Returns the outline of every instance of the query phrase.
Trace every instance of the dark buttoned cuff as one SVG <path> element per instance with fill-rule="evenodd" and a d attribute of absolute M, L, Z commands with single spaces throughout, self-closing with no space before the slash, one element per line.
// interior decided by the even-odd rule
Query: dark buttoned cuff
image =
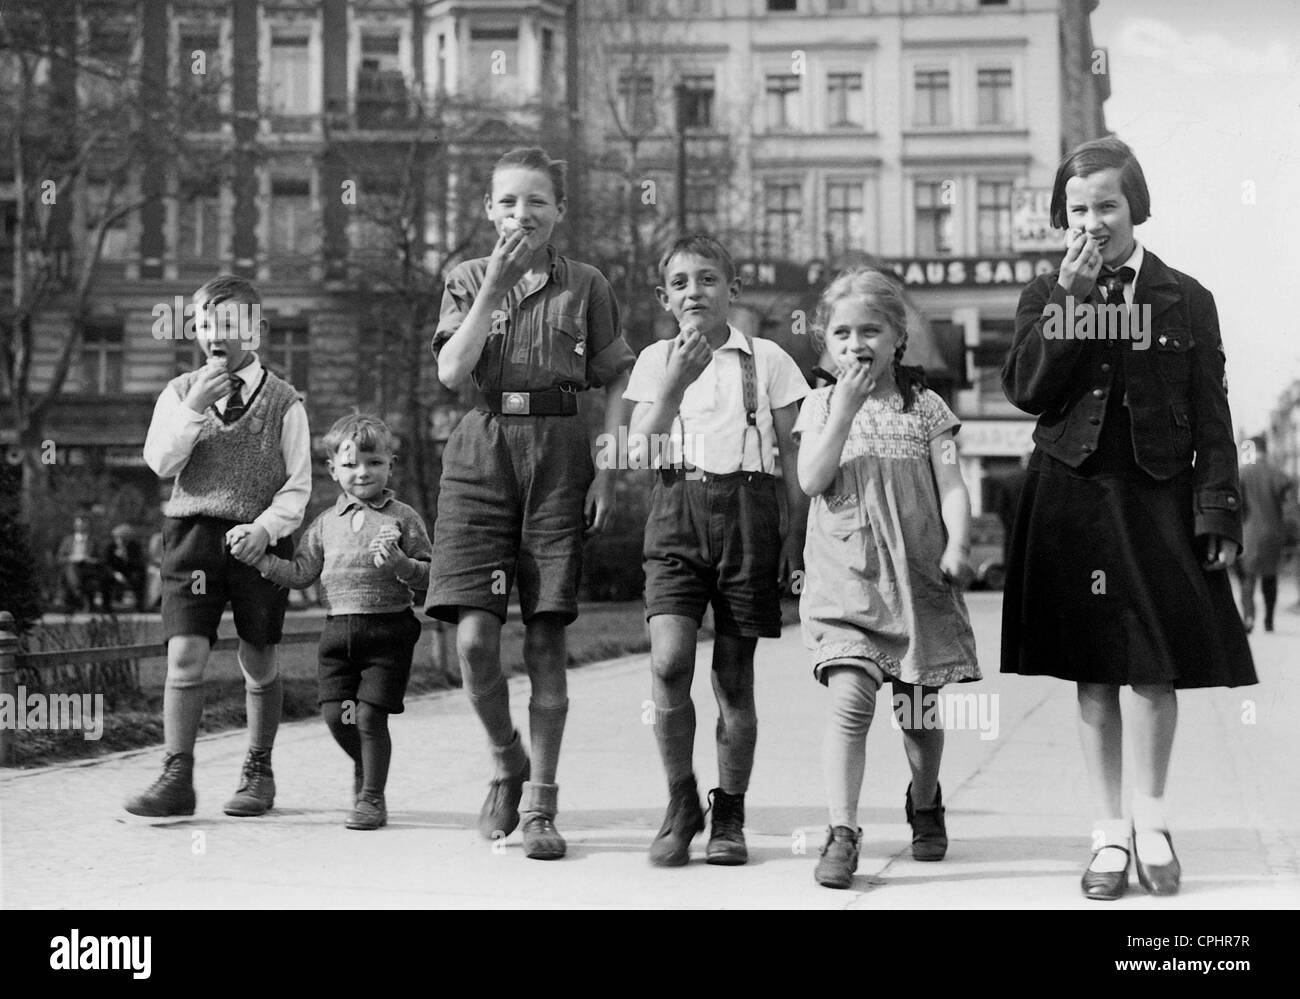
<path fill-rule="evenodd" d="M 1198 537 L 1208 535 L 1217 535 L 1233 540 L 1240 546 L 1242 542 L 1241 509 L 1240 497 L 1234 492 L 1226 490 L 1203 490 L 1196 495 L 1195 524 L 1195 533 Z"/>

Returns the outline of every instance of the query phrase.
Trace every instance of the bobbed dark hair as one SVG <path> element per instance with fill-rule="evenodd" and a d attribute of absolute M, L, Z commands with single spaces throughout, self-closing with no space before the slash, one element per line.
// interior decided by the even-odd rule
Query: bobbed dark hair
<path fill-rule="evenodd" d="M 1064 159 L 1058 168 L 1054 182 L 1050 211 L 1050 223 L 1059 230 L 1068 228 L 1065 187 L 1069 179 L 1076 177 L 1086 177 L 1106 169 L 1114 168 L 1119 171 L 1121 191 L 1128 203 L 1132 223 L 1136 226 L 1150 218 L 1150 196 L 1142 169 L 1131 148 L 1117 137 L 1109 136 L 1081 143 Z"/>

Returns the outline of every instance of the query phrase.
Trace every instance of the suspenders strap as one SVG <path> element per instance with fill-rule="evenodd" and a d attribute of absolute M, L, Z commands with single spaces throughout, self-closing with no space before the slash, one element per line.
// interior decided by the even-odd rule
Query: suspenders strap
<path fill-rule="evenodd" d="M 738 351 L 741 371 L 743 406 L 745 410 L 746 424 L 742 434 L 742 441 L 738 469 L 743 471 L 745 448 L 751 428 L 758 441 L 758 452 L 761 471 L 766 472 L 763 461 L 762 436 L 757 421 L 758 397 L 756 365 L 753 340 L 748 334 L 744 334 L 749 351 Z M 679 411 L 675 418 L 681 429 L 684 461 L 686 434 L 684 422 Z"/>
<path fill-rule="evenodd" d="M 752 427 L 758 441 L 758 449 L 760 470 L 765 471 L 763 460 L 762 437 L 757 422 L 758 397 L 756 365 L 753 338 L 744 333 L 748 351 L 740 351 L 739 355 L 742 378 L 743 403 L 746 414 L 746 425 L 742 434 L 742 444 L 739 468 L 743 469 L 745 445 Z"/>

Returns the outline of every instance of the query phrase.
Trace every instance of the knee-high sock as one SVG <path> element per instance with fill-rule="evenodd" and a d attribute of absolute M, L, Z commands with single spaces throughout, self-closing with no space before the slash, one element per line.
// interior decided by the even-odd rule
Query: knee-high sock
<path fill-rule="evenodd" d="M 739 795 L 746 793 L 753 767 L 758 727 L 752 684 L 747 689 L 719 697 L 719 714 L 716 733 L 720 788 L 728 794 Z"/>
<path fill-rule="evenodd" d="M 182 753 L 193 754 L 202 715 L 204 700 L 204 685 L 202 679 L 174 679 L 169 677 L 165 680 L 163 713 L 164 717 L 165 748 L 168 753 Z"/>
<path fill-rule="evenodd" d="M 510 716 L 508 682 L 505 676 L 498 672 L 494 681 L 481 688 L 472 685 L 468 688 L 472 706 L 483 724 L 492 746 L 499 748 L 508 747 L 515 739 L 515 729 Z"/>
<path fill-rule="evenodd" d="M 531 781 L 541 784 L 555 784 L 561 745 L 568 709 L 567 698 L 562 705 L 544 705 L 531 700 L 529 705 L 530 727 L 530 742 L 532 758 Z"/>
<path fill-rule="evenodd" d="M 693 773 L 693 748 L 696 726 L 696 716 L 693 701 L 688 699 L 677 707 L 666 709 L 655 706 L 655 735 L 669 786 L 681 780 L 691 777 Z"/>
<path fill-rule="evenodd" d="M 903 733 L 905 751 L 911 772 L 911 799 L 914 807 L 924 809 L 933 806 L 938 791 L 940 767 L 944 745 L 944 731 L 941 724 L 937 724 L 938 714 L 932 706 L 938 695 L 937 688 L 900 684 L 894 684 L 894 702 L 895 714 Z M 920 702 L 919 708 L 914 702 L 917 698 Z"/>
<path fill-rule="evenodd" d="M 271 679 L 256 683 L 245 678 L 246 702 L 250 750 L 269 750 L 273 748 L 282 712 L 283 694 L 283 681 L 277 672 Z"/>
<path fill-rule="evenodd" d="M 391 757 L 391 739 L 388 726 L 388 713 L 385 709 L 363 702 L 358 705 L 358 726 L 364 771 L 363 793 L 374 795 L 384 794 Z"/>
<path fill-rule="evenodd" d="M 825 669 L 830 697 L 828 720 L 823 746 L 823 771 L 828 800 L 830 825 L 858 829 L 857 812 L 865 768 L 865 742 L 874 714 L 878 684 L 870 674 L 856 666 L 836 666 Z"/>

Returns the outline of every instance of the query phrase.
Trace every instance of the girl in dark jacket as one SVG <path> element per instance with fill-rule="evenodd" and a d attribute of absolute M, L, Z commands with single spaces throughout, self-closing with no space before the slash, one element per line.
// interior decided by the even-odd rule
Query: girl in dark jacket
<path fill-rule="evenodd" d="M 1167 266 L 1135 240 L 1133 227 L 1148 219 L 1150 201 L 1143 173 L 1130 148 L 1114 137 L 1084 143 L 1063 161 L 1056 175 L 1051 209 L 1053 225 L 1071 230 L 1060 272 L 1039 276 L 1023 290 L 1018 309 L 1015 340 L 1002 371 L 1003 388 L 1014 405 L 1038 417 L 1035 444 L 1011 540 L 1003 616 L 1002 672 L 1054 676 L 1077 683 L 1082 746 L 1093 792 L 1093 856 L 1081 882 L 1086 898 L 1117 899 L 1127 890 L 1131 834 L 1138 879 L 1153 895 L 1177 892 L 1181 873 L 1164 816 L 1163 798 L 1177 719 L 1176 689 L 1256 683 L 1251 655 L 1226 572 L 1241 547 L 1241 520 L 1236 455 L 1224 376 L 1225 360 L 1213 297 L 1193 279 Z M 1134 780 L 1131 817 L 1125 819 L 1121 800 L 1123 724 L 1129 726 Z M 1121 713 L 1120 687 L 1132 688 Z"/>

